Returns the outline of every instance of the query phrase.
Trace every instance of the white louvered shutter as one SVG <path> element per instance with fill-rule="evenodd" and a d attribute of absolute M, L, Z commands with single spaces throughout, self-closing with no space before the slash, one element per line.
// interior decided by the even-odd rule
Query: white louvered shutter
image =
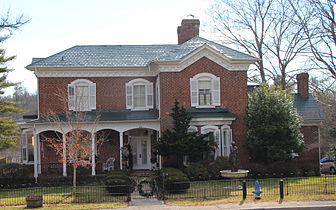
<path fill-rule="evenodd" d="M 220 106 L 220 79 L 221 78 L 217 77 L 216 78 L 212 80 L 212 105 L 215 106 Z"/>
<path fill-rule="evenodd" d="M 230 155 L 231 151 L 232 140 L 233 142 L 232 137 L 232 129 L 229 129 L 228 132 L 228 137 L 229 149 L 229 153 Z"/>
<path fill-rule="evenodd" d="M 230 149 L 230 147 L 228 135 L 228 131 L 227 129 L 223 129 L 222 131 L 223 141 L 222 150 L 223 148 L 223 156 L 228 157 L 229 157 Z"/>
<path fill-rule="evenodd" d="M 132 109 L 133 107 L 133 88 L 132 84 L 126 83 L 126 108 L 128 109 Z"/>
<path fill-rule="evenodd" d="M 151 109 L 152 107 L 153 109 L 153 83 L 149 83 L 146 85 L 147 103 L 147 108 Z"/>
<path fill-rule="evenodd" d="M 94 83 L 90 84 L 89 85 L 89 109 L 91 110 L 95 110 L 96 108 L 96 84 Z"/>
<path fill-rule="evenodd" d="M 68 84 L 68 106 L 69 110 L 75 110 L 75 86 L 71 84 Z"/>
<path fill-rule="evenodd" d="M 191 103 L 191 107 L 195 107 L 198 106 L 199 103 L 197 102 L 199 101 L 198 96 L 198 80 L 191 78 L 190 79 L 190 91 Z"/>

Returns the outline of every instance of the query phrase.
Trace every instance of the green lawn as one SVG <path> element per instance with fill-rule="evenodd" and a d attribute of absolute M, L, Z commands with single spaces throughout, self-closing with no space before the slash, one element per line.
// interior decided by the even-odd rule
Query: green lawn
<path fill-rule="evenodd" d="M 126 196 L 113 196 L 108 193 L 103 185 L 99 186 L 95 185 L 89 185 L 85 186 L 78 186 L 76 191 L 77 195 L 72 197 L 72 187 L 65 186 L 59 187 L 52 187 L 30 188 L 19 189 L 1 190 L 0 193 L 0 204 L 6 205 L 26 204 L 25 198 L 27 195 L 38 194 L 43 194 L 43 203 L 79 203 L 102 202 L 122 202 L 126 200 Z"/>
<path fill-rule="evenodd" d="M 72 187 L 51 187 L 31 188 L 4 190 L 0 190 L 0 205 L 12 206 L 15 205 L 25 205 L 25 196 L 33 194 L 42 194 L 44 203 L 60 204 L 75 203 L 99 203 L 108 202 L 125 203 L 127 196 L 117 196 L 109 194 L 103 185 L 88 185 L 77 187 L 77 195 L 72 197 Z M 166 193 L 167 202 L 186 202 L 189 200 L 215 200 L 240 201 L 242 198 L 242 190 L 237 188 L 237 185 L 241 185 L 241 182 L 236 183 L 232 181 L 224 180 L 217 180 L 215 181 L 191 182 L 190 187 L 186 192 L 174 193 Z M 309 198 L 311 200 L 332 199 L 336 199 L 336 176 L 325 176 L 321 177 L 293 178 L 284 178 L 284 200 L 300 200 Z M 279 200 L 279 178 L 268 179 L 258 180 L 263 191 L 262 196 L 264 200 Z M 252 190 L 254 190 L 255 180 L 246 180 L 248 198 L 253 198 Z"/>
<path fill-rule="evenodd" d="M 166 195 L 167 199 L 173 199 L 171 200 L 182 199 L 196 198 L 208 199 L 213 198 L 232 197 L 236 197 L 242 198 L 242 190 L 237 189 L 237 185 L 241 185 L 241 182 L 236 183 L 233 181 L 226 181 L 212 181 L 196 182 L 192 182 L 190 187 L 187 192 L 175 193 L 171 193 Z M 288 178 L 284 179 L 284 196 L 305 195 L 317 195 L 336 194 L 336 176 L 324 176 L 322 177 L 292 178 Z M 268 179 L 258 180 L 263 192 L 263 197 L 279 197 L 279 182 L 281 178 L 274 178 Z M 247 194 L 251 196 L 255 186 L 255 180 L 246 180 L 247 190 Z"/>

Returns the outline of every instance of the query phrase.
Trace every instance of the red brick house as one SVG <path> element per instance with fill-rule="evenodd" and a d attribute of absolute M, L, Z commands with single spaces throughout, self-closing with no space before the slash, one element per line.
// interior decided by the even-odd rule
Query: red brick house
<path fill-rule="evenodd" d="M 248 87 L 247 82 L 247 71 L 250 65 L 255 62 L 255 58 L 198 36 L 200 20 L 192 19 L 184 19 L 178 29 L 178 45 L 120 45 L 76 46 L 45 58 L 35 58 L 26 68 L 34 72 L 38 80 L 38 95 L 39 105 L 37 119 L 28 119 L 21 123 L 22 133 L 22 163 L 34 165 L 35 176 L 53 171 L 66 176 L 66 163 L 59 163 L 59 159 L 43 140 L 43 136 L 54 135 L 64 136 L 67 132 L 67 128 L 60 130 L 52 123 L 46 121 L 45 117 L 52 111 L 57 112 L 61 115 L 60 107 L 64 105 L 70 110 L 86 112 L 90 117 L 83 125 L 83 129 L 90 133 L 92 142 L 92 176 L 103 171 L 103 165 L 110 157 L 115 161 L 114 168 L 123 168 L 123 162 L 121 158 L 121 148 L 126 144 L 130 143 L 134 155 L 133 164 L 135 169 L 151 169 L 157 167 L 161 168 L 164 161 L 152 151 L 152 143 L 158 139 L 162 131 L 172 127 L 172 120 L 169 115 L 175 100 L 188 109 L 193 118 L 191 124 L 190 130 L 202 132 L 213 132 L 218 146 L 215 150 L 215 157 L 229 155 L 231 142 L 235 141 L 239 149 L 239 159 L 245 165 L 248 161 L 248 154 L 246 143 L 247 124 L 243 117 L 246 113 Z M 318 132 L 321 119 L 313 119 L 308 126 L 303 128 L 304 133 L 316 135 L 309 138 L 309 143 L 318 146 Z M 109 131 L 108 141 L 104 142 L 99 153 L 96 154 L 95 138 L 102 132 Z M 56 91 L 66 94 L 68 101 L 66 105 L 58 98 Z M 91 120 L 99 115 L 98 121 L 93 125 Z M 318 154 L 310 157 L 318 163 Z"/>

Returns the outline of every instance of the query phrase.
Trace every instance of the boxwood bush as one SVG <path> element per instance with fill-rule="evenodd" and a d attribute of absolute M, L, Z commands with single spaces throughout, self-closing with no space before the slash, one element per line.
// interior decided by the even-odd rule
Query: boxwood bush
<path fill-rule="evenodd" d="M 135 184 L 134 182 L 129 176 L 128 172 L 123 170 L 113 170 L 115 171 L 110 171 L 106 176 L 104 183 L 108 192 L 112 194 L 110 195 L 126 195 L 133 192 L 135 188 Z"/>
<path fill-rule="evenodd" d="M 170 193 L 181 193 L 187 191 L 190 187 L 190 182 L 186 174 L 184 174 L 181 170 L 174 168 L 164 168 L 158 171 L 158 184 L 161 189 L 166 191 Z M 162 189 L 162 186 L 164 186 L 164 189 Z"/>
<path fill-rule="evenodd" d="M 210 174 L 208 170 L 207 166 L 200 163 L 196 163 L 187 167 L 184 171 L 185 173 L 191 181 L 206 180 L 210 179 Z"/>

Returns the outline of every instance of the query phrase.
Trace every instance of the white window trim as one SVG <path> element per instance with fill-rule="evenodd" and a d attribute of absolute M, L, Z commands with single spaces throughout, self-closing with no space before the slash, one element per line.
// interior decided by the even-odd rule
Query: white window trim
<path fill-rule="evenodd" d="M 195 77 L 190 78 L 190 93 L 191 107 L 202 108 L 215 108 L 216 106 L 220 106 L 220 78 L 215 76 L 215 75 L 208 73 L 200 73 L 194 76 Z M 200 81 L 201 80 L 210 80 L 211 82 L 211 96 L 212 98 L 211 103 L 213 104 L 209 105 L 199 105 L 199 97 L 198 81 Z M 214 102 L 214 92 L 215 92 L 218 91 L 218 102 Z M 216 91 L 213 87 L 215 83 L 213 82 L 216 80 L 217 80 L 219 86 L 217 90 Z M 197 102 L 193 101 L 193 93 L 195 94 L 195 92 L 197 96 L 194 95 L 197 99 Z"/>
<path fill-rule="evenodd" d="M 22 163 L 27 164 L 25 165 L 30 165 L 34 164 L 34 160 L 29 161 L 28 159 L 29 159 L 28 141 L 28 135 L 31 134 L 35 137 L 33 131 L 34 130 L 24 130 L 23 132 L 22 130 L 21 137 L 21 157 Z M 23 151 L 24 147 L 26 150 L 26 156 L 24 161 L 24 159 L 22 155 L 23 155 Z M 24 141 L 26 142 L 23 142 Z M 34 146 L 35 148 L 35 145 Z"/>
<path fill-rule="evenodd" d="M 215 133 L 214 134 L 214 135 L 218 135 L 219 140 L 219 144 L 217 146 L 215 150 L 215 160 L 216 158 L 221 156 L 221 150 L 222 142 L 221 133 L 218 127 L 213 125 L 205 125 L 207 126 L 202 126 L 201 129 L 201 133 L 204 134 L 211 132 Z M 216 138 L 216 136 L 213 137 Z M 216 142 L 216 139 L 215 140 Z"/>
<path fill-rule="evenodd" d="M 68 85 L 68 106 L 69 110 L 76 111 L 88 111 L 95 110 L 96 108 L 96 83 L 93 83 L 92 81 L 84 79 L 78 79 L 73 81 L 69 84 Z M 76 85 L 80 83 L 85 83 L 87 84 L 89 93 L 88 98 L 88 109 L 84 110 L 77 110 L 78 106 L 76 103 Z M 73 87 L 73 90 L 74 94 L 72 99 L 70 99 L 69 91 L 70 87 Z M 73 103 L 73 107 L 72 105 L 69 105 Z"/>
<path fill-rule="evenodd" d="M 130 81 L 125 84 L 126 98 L 126 109 L 129 109 L 133 111 L 146 110 L 153 109 L 154 105 L 154 98 L 153 83 L 148 81 L 148 80 L 137 78 L 139 79 L 134 79 Z M 136 85 L 144 85 L 145 87 L 145 98 L 146 96 L 145 103 L 146 103 L 145 107 L 138 108 L 134 108 L 134 94 L 133 87 Z M 128 87 L 132 89 L 131 92 L 131 94 L 132 98 L 130 103 L 127 98 L 128 98 L 127 89 Z M 129 105 L 127 104 L 132 103 Z M 147 102 L 151 101 L 150 102 L 150 103 Z"/>
<path fill-rule="evenodd" d="M 222 148 L 221 146 L 222 152 L 224 157 L 229 157 L 229 156 L 231 152 L 231 146 L 233 141 L 232 136 L 232 129 L 228 126 L 224 125 L 226 126 L 222 126 L 221 131 L 221 136 L 222 136 L 221 140 Z M 224 150 L 225 146 L 227 148 L 228 154 L 226 155 L 224 154 Z M 227 146 L 224 141 L 226 138 L 227 140 Z M 223 136 L 225 135 L 225 137 Z M 225 134 L 224 133 L 225 131 Z"/>

